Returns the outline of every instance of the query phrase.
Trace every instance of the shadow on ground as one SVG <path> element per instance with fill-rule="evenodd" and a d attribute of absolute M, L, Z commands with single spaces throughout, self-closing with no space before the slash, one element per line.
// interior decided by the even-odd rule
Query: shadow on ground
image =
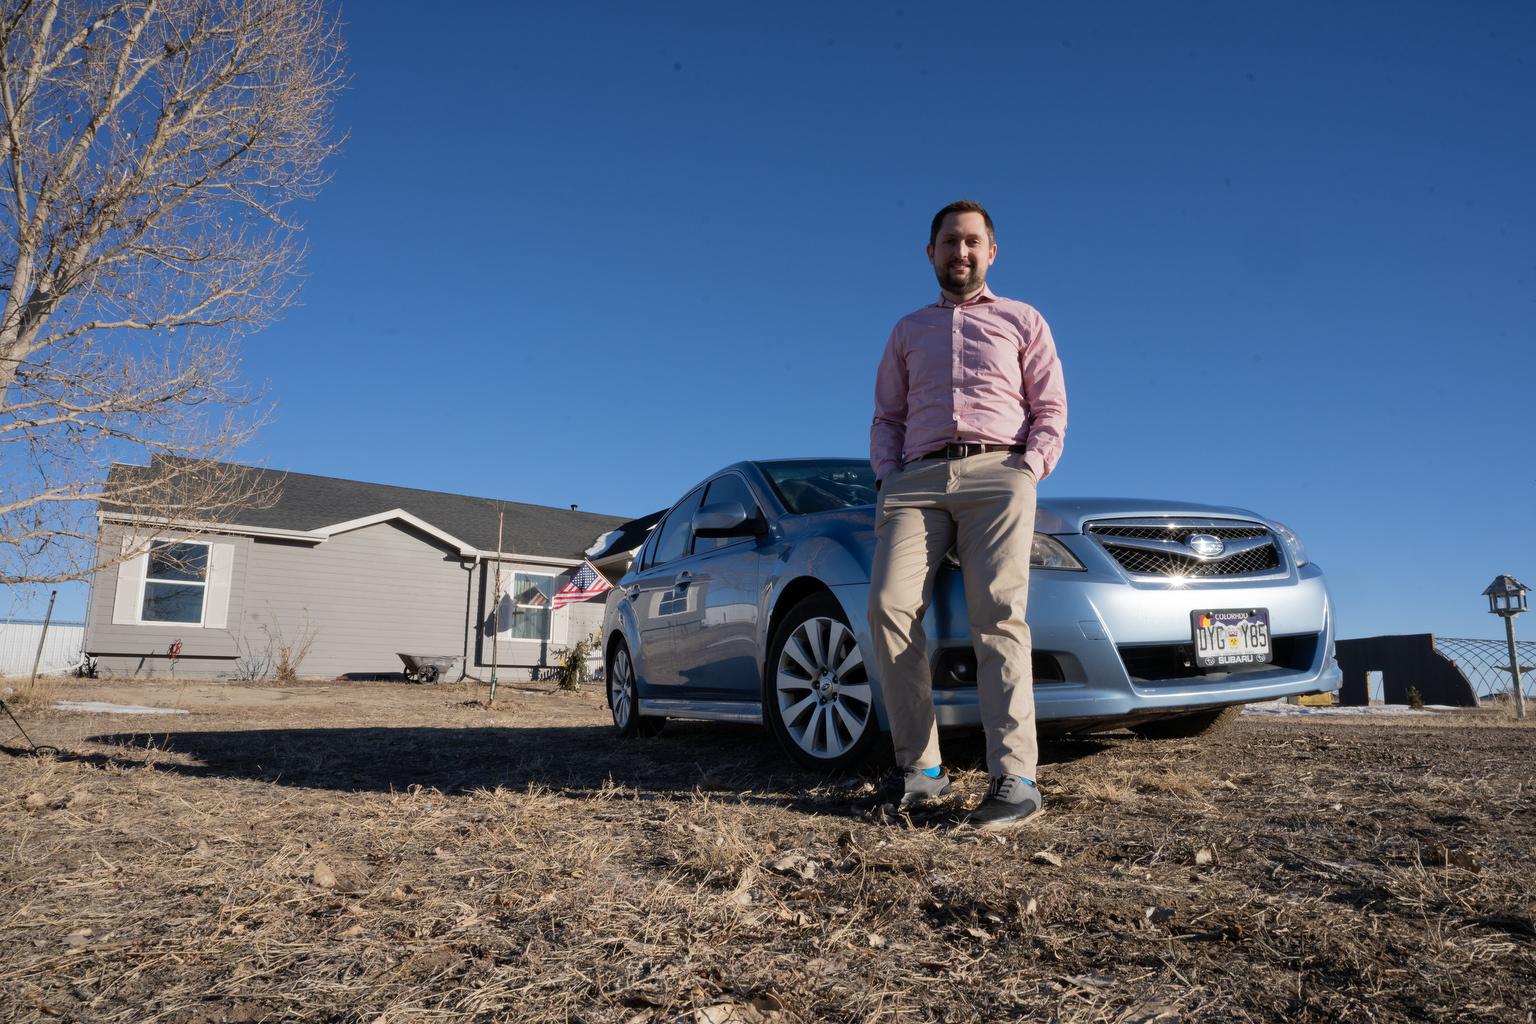
<path fill-rule="evenodd" d="M 88 762 L 153 764 L 155 770 L 190 776 L 245 779 L 288 786 L 354 792 L 400 791 L 419 786 L 457 795 L 491 788 L 540 786 L 575 796 L 619 786 L 643 795 L 695 793 L 767 800 L 776 804 L 799 803 L 810 793 L 854 785 L 879 771 L 878 759 L 861 771 L 828 778 L 796 769 L 763 730 L 748 726 L 673 722 L 661 736 L 621 741 L 607 726 L 515 727 L 489 728 L 377 727 L 121 733 L 92 736 L 88 741 L 119 749 L 115 754 L 62 754 L 61 758 Z M 982 737 L 965 734 L 945 739 L 948 764 L 963 769 L 983 769 Z M 1102 741 L 1043 742 L 1040 759 L 1046 764 L 1076 760 L 1106 748 Z"/>

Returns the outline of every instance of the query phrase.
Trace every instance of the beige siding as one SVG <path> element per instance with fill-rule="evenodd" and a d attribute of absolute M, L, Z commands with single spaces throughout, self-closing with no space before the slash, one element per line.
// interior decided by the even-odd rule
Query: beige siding
<path fill-rule="evenodd" d="M 401 524 L 387 522 L 335 536 L 320 546 L 257 539 L 251 546 L 245 574 L 235 584 L 244 594 L 244 613 L 239 622 L 245 645 L 258 650 L 298 642 L 308 629 L 315 640 L 299 671 L 302 676 L 328 677 L 349 673 L 399 672 L 402 665 L 395 652 L 430 655 L 461 655 L 469 572 L 461 568 L 457 554 L 434 539 Z"/>
<path fill-rule="evenodd" d="M 604 610 L 604 597 L 600 596 L 552 612 L 551 639 L 544 641 L 502 638 L 495 651 L 499 677 L 527 679 L 530 671 L 555 665 L 562 651 L 585 636 L 600 631 Z M 476 583 L 478 630 L 471 643 L 472 661 L 470 672 L 480 678 L 487 678 L 492 664 L 493 648 L 490 637 L 490 617 L 495 570 L 494 562 L 484 564 Z M 556 588 L 562 586 L 575 566 L 558 566 L 509 560 L 503 563 L 503 580 L 512 572 L 525 572 L 557 577 Z"/>
<path fill-rule="evenodd" d="M 183 645 L 176 676 L 246 678 L 283 644 L 296 645 L 308 631 L 315 639 L 298 672 L 305 677 L 400 672 L 398 653 L 468 656 L 468 673 L 487 679 L 493 654 L 488 624 L 494 566 L 482 563 L 470 571 L 462 567 L 457 552 L 406 524 L 387 522 L 341 534 L 319 544 L 263 538 L 156 533 L 156 537 L 182 537 L 232 546 L 227 628 L 113 623 L 119 569 L 115 565 L 96 574 L 87 616 L 86 645 L 106 669 L 118 675 L 163 676 L 169 671 L 166 649 L 178 638 Z M 548 641 L 502 640 L 496 653 L 501 679 L 527 678 L 530 671 L 553 664 L 563 648 L 600 629 L 605 599 L 600 597 L 553 612 L 552 635 Z M 571 567 L 508 560 L 502 573 L 521 570 L 564 578 Z M 105 551 L 121 552 L 124 527 L 104 525 L 100 542 Z"/>
<path fill-rule="evenodd" d="M 181 639 L 183 659 L 234 659 L 238 652 L 233 628 L 208 628 L 183 624 L 115 624 L 113 618 L 119 566 L 113 565 L 96 573 L 92 581 L 92 598 L 89 603 L 85 635 L 85 648 L 95 655 L 106 656 L 105 664 L 117 672 L 141 670 L 154 675 L 169 667 L 165 655 L 171 644 Z M 240 580 L 243 574 L 250 545 L 249 538 L 187 534 L 174 531 L 154 531 L 154 538 L 183 539 L 233 545 L 233 585 L 230 590 L 227 617 L 228 627 L 238 622 L 242 607 Z M 99 534 L 98 551 L 115 559 L 121 555 L 126 527 L 106 523 Z M 223 671 L 226 665 L 208 671 Z"/>

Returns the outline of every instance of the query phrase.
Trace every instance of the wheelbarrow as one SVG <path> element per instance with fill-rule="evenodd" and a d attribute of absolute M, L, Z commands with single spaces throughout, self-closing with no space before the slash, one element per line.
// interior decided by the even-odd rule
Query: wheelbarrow
<path fill-rule="evenodd" d="M 460 656 L 456 655 L 440 656 L 400 653 L 396 653 L 405 666 L 405 676 L 408 681 L 416 683 L 436 683 L 450 672 Z"/>

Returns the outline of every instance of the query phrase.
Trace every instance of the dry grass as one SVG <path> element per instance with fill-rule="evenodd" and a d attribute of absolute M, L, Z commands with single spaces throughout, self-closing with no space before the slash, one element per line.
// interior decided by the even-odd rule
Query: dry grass
<path fill-rule="evenodd" d="M 40 676 L 33 680 L 30 676 L 0 676 L 0 694 L 14 710 L 34 712 L 48 709 L 56 700 L 67 699 L 67 691 L 74 680 L 55 676 Z M 14 728 L 7 719 L 4 724 L 6 728 Z"/>
<path fill-rule="evenodd" d="M 531 1022 L 912 1021 L 1527 1021 L 1536 1002 L 1535 789 L 1529 782 L 1531 729 L 1400 728 L 1243 720 L 1230 737 L 1204 744 L 1112 740 L 1048 745 L 1042 774 L 1050 806 L 1043 822 L 1000 838 L 953 831 L 944 822 L 984 786 L 976 741 L 947 743 L 961 792 L 951 807 L 906 825 L 878 826 L 853 814 L 850 795 L 865 779 L 820 779 L 792 771 L 756 730 L 686 724 L 654 739 L 619 744 L 603 729 L 600 695 L 519 686 L 492 713 L 466 705 L 472 690 L 358 685 L 352 687 L 179 690 L 193 717 L 145 721 L 32 714 L 28 730 L 68 751 L 59 760 L 0 756 L 0 957 L 0 1018 L 17 1021 L 190 1022 L 238 1021 Z"/>

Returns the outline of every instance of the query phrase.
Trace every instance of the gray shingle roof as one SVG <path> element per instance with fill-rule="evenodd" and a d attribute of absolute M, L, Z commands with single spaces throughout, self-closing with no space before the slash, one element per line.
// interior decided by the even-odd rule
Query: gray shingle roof
<path fill-rule="evenodd" d="M 490 552 L 497 549 L 497 508 L 505 511 L 503 550 L 510 553 L 579 559 L 597 537 L 626 523 L 628 517 L 616 516 L 299 473 L 287 473 L 254 467 L 225 466 L 258 483 L 275 486 L 276 500 L 270 507 L 243 509 L 223 515 L 222 520 L 233 525 L 307 531 L 399 508 L 474 547 Z M 163 459 L 156 457 L 149 466 L 115 464 L 109 473 L 108 490 L 116 480 L 140 480 L 155 471 Z"/>

